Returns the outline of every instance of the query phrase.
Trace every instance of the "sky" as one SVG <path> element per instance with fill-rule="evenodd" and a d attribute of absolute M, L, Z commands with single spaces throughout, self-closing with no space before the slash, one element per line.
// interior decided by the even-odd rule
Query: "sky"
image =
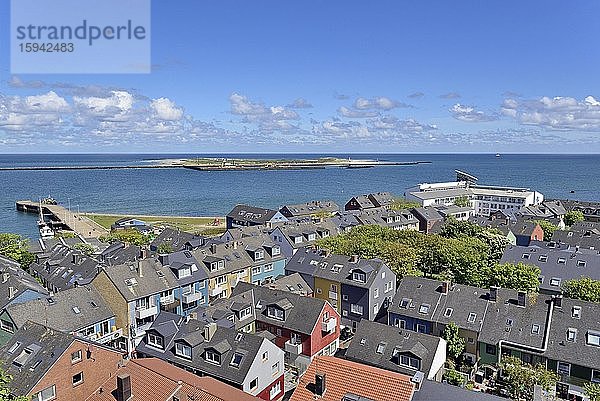
<path fill-rule="evenodd" d="M 355 0 L 247 1 L 152 0 L 151 15 L 151 74 L 12 74 L 10 70 L 10 10 L 8 0 L 0 3 L 0 153 L 170 152 L 339 153 L 379 152 L 383 153 L 464 152 L 600 153 L 600 19 L 600 3 L 596 0 L 566 1 L 446 1 Z"/>

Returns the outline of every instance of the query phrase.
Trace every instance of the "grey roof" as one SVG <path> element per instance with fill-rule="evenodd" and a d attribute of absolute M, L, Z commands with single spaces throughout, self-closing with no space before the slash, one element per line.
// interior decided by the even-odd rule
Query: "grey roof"
<path fill-rule="evenodd" d="M 208 277 L 208 271 L 193 255 L 191 251 L 184 250 L 169 254 L 166 258 L 161 255 L 159 259 L 163 265 L 171 269 L 177 280 L 180 285 L 186 285 L 207 279 Z M 190 276 L 179 278 L 177 271 L 185 268 L 188 268 L 192 272 Z"/>
<path fill-rule="evenodd" d="M 352 211 L 346 211 L 331 218 L 330 221 L 337 226 L 340 231 L 344 231 L 352 228 L 361 224 L 357 218 L 357 214 Z"/>
<path fill-rule="evenodd" d="M 433 360 L 438 347 L 445 349 L 445 342 L 439 337 L 397 328 L 363 319 L 359 324 L 345 355 L 347 359 L 388 370 L 412 376 L 417 370 L 400 365 L 393 356 L 396 352 L 413 354 L 421 360 L 421 366 L 420 371 L 425 372 L 427 377 L 432 367 Z M 382 352 L 377 353 L 378 349 Z"/>
<path fill-rule="evenodd" d="M 40 277 L 51 289 L 61 291 L 76 285 L 82 285 L 89 284 L 98 273 L 100 265 L 96 260 L 87 256 L 80 251 L 72 249 L 64 245 L 56 245 L 49 254 L 38 255 L 38 261 L 32 264 L 30 268 L 36 276 Z"/>
<path fill-rule="evenodd" d="M 316 240 L 335 235 L 338 233 L 338 227 L 329 218 L 321 222 L 289 222 L 279 226 L 271 233 L 271 235 L 278 230 L 280 231 L 293 248 L 300 248 L 314 243 Z M 300 243 L 296 243 L 293 238 L 301 236 L 302 240 Z M 309 240 L 308 235 L 315 233 L 315 240 Z"/>
<path fill-rule="evenodd" d="M 239 333 L 234 329 L 230 328 L 218 327 L 209 341 L 204 337 L 205 322 L 197 319 L 184 319 L 177 315 L 166 312 L 161 312 L 156 320 L 148 330 L 150 332 L 155 331 L 164 336 L 165 350 L 160 350 L 148 345 L 145 337 L 136 349 L 138 352 L 172 362 L 180 366 L 186 366 L 200 371 L 204 374 L 232 383 L 239 384 L 243 383 L 253 362 L 257 355 L 264 341 L 269 341 L 260 336 L 246 333 Z M 192 346 L 192 359 L 190 360 L 176 356 L 174 352 L 175 345 L 177 341 L 182 341 Z M 208 363 L 204 358 L 204 354 L 207 349 L 213 349 L 221 354 L 221 364 Z M 244 355 L 238 367 L 234 367 L 230 363 L 235 352 Z"/>
<path fill-rule="evenodd" d="M 389 192 L 377 192 L 375 193 L 371 193 L 367 195 L 368 197 L 375 207 L 382 207 L 387 206 L 393 203 L 395 199 L 394 195 Z"/>
<path fill-rule="evenodd" d="M 370 288 L 378 273 L 385 264 L 379 259 L 359 259 L 355 262 L 352 262 L 351 257 L 343 255 L 329 254 L 320 251 L 307 248 L 302 248 L 290 260 L 285 271 L 303 273 L 353 286 L 364 288 Z M 358 270 L 366 274 L 366 281 L 364 282 L 353 280 L 353 273 Z"/>
<path fill-rule="evenodd" d="M 355 217 L 358 222 L 363 225 L 377 225 L 397 229 L 401 229 L 411 225 L 417 225 L 418 221 L 414 215 L 408 210 L 389 210 L 382 207 L 365 209 L 356 214 Z"/>
<path fill-rule="evenodd" d="M 304 203 L 298 204 L 286 205 L 280 208 L 280 212 L 286 217 L 309 216 L 319 212 L 334 213 L 339 211 L 339 206 L 335 202 L 331 201 L 311 201 Z"/>
<path fill-rule="evenodd" d="M 541 348 L 543 345 L 545 332 L 548 324 L 548 316 L 551 296 L 542 294 L 525 294 L 525 307 L 517 304 L 518 295 L 516 290 L 498 289 L 497 302 L 491 302 L 485 317 L 482 330 L 478 340 L 490 344 L 496 344 L 501 340 L 531 347 Z"/>
<path fill-rule="evenodd" d="M 131 301 L 178 287 L 179 285 L 175 277 L 169 268 L 162 265 L 157 259 L 150 258 L 148 259 L 142 259 L 130 264 L 123 264 L 108 267 L 104 270 L 109 278 L 122 295 L 127 301 Z"/>
<path fill-rule="evenodd" d="M 351 202 L 355 201 L 357 204 L 360 209 L 374 208 L 376 206 L 369 197 L 369 196 L 365 194 L 366 195 L 361 195 L 355 196 L 349 200 L 346 204 L 346 209 Z"/>
<path fill-rule="evenodd" d="M 421 217 L 423 220 L 430 221 L 432 220 L 435 221 L 443 220 L 443 217 L 435 208 L 427 206 L 429 207 L 422 207 L 414 208 L 411 210 L 414 215 L 418 218 Z"/>
<path fill-rule="evenodd" d="M 478 332 L 482 331 L 482 323 L 488 307 L 488 296 L 487 291 L 480 288 L 458 284 L 448 284 L 448 292 L 444 295 L 442 281 L 407 276 L 403 278 L 398 285 L 396 294 L 391 305 L 388 309 L 389 312 L 428 321 L 433 321 L 446 324 L 451 321 L 461 328 Z M 447 312 L 448 308 L 452 310 Z"/>
<path fill-rule="evenodd" d="M 243 282 L 239 282 L 233 291 L 233 295 L 252 290 L 253 290 L 256 310 L 256 319 L 261 322 L 267 323 L 301 333 L 310 335 L 320 319 L 321 313 L 325 305 L 326 301 L 319 299 L 310 297 L 306 297 L 284 291 L 279 291 Z M 285 320 L 281 321 L 267 316 L 267 305 L 277 305 L 283 308 L 282 303 L 286 303 L 290 307 L 285 310 Z"/>
<path fill-rule="evenodd" d="M 496 229 L 506 236 L 511 232 L 512 223 L 507 219 L 494 218 L 479 216 L 472 216 L 469 218 L 469 222 L 476 224 L 481 227 L 487 228 L 491 228 Z"/>
<path fill-rule="evenodd" d="M 600 223 L 583 221 L 573 224 L 568 231 L 564 230 L 557 230 L 553 233 L 552 240 L 554 242 L 564 243 L 574 247 L 578 246 L 582 248 L 593 249 L 600 249 Z"/>
<path fill-rule="evenodd" d="M 520 208 L 519 213 L 524 216 L 528 216 L 538 218 L 560 218 L 566 214 L 566 210 L 560 201 L 556 200 L 547 200 L 538 205 L 524 206 Z"/>
<path fill-rule="evenodd" d="M 539 224 L 532 221 L 525 220 L 521 220 L 513 223 L 509 225 L 510 229 L 515 235 L 531 237 L 534 231 Z"/>
<path fill-rule="evenodd" d="M 165 228 L 150 244 L 152 250 L 157 250 L 160 245 L 167 244 L 171 246 L 174 251 L 179 251 L 185 249 L 187 244 L 194 245 L 198 243 L 202 246 L 205 241 L 205 237 L 179 230 L 175 230 L 170 228 Z"/>
<path fill-rule="evenodd" d="M 410 192 L 410 195 L 422 200 L 428 200 L 441 198 L 454 197 L 469 196 L 473 194 L 472 190 L 465 188 L 454 188 L 450 189 L 441 189 L 425 191 L 420 191 Z"/>
<path fill-rule="evenodd" d="M 20 268 L 20 264 L 17 262 L 0 255 L 0 310 L 4 309 L 9 303 L 14 302 L 15 299 L 25 291 L 30 290 L 40 294 L 40 297 L 48 294 L 48 291 L 43 287 L 29 274 Z"/>
<path fill-rule="evenodd" d="M 256 225 L 254 226 L 250 226 L 236 227 L 230 228 L 220 237 L 224 242 L 226 239 L 231 240 L 235 240 L 244 239 L 244 238 L 263 234 L 268 233 L 271 229 L 261 225 Z"/>
<path fill-rule="evenodd" d="M 211 305 L 201 308 L 197 310 L 198 319 L 216 323 L 220 326 L 227 327 L 234 327 L 238 330 L 256 320 L 256 315 L 254 305 L 255 303 L 253 291 L 250 290 L 237 293 L 226 299 L 219 299 L 211 303 Z M 240 320 L 242 310 L 250 308 L 250 315 Z"/>
<path fill-rule="evenodd" d="M 227 217 L 233 219 L 237 221 L 242 221 L 249 222 L 255 224 L 265 224 L 271 220 L 278 212 L 277 210 L 273 210 L 246 205 L 238 204 L 227 214 Z"/>
<path fill-rule="evenodd" d="M 110 265 L 114 265 L 123 264 L 128 262 L 132 262 L 140 258 L 141 250 L 140 246 L 131 245 L 127 246 L 123 243 L 118 241 L 112 244 L 107 248 L 99 255 L 98 260 L 105 264 Z"/>
<path fill-rule="evenodd" d="M 208 276 L 211 278 L 217 277 L 227 273 L 231 273 L 245 269 L 253 265 L 253 261 L 249 254 L 239 242 L 212 244 L 192 251 L 193 256 L 199 261 L 203 268 L 208 269 Z M 223 268 L 218 270 L 210 271 L 210 264 L 216 262 L 223 261 Z"/>
<path fill-rule="evenodd" d="M 561 200 L 562 203 L 566 210 L 571 211 L 581 211 L 585 217 L 590 217 L 597 218 L 600 214 L 600 202 L 581 201 L 575 200 Z"/>
<path fill-rule="evenodd" d="M 21 327 L 28 321 L 32 321 L 54 329 L 69 332 L 75 332 L 115 316 L 97 290 L 90 285 L 65 290 L 51 296 L 18 304 L 7 306 L 7 312 L 17 327 Z"/>
<path fill-rule="evenodd" d="M 419 391 L 414 392 L 413 395 L 412 401 L 485 401 L 505 401 L 508 399 L 505 398 L 477 391 L 472 391 L 456 386 L 444 383 L 437 382 L 429 380 L 424 380 Z"/>
<path fill-rule="evenodd" d="M 285 291 L 298 294 L 300 295 L 307 296 L 313 293 L 312 289 L 306 281 L 302 277 L 299 273 L 293 273 L 291 274 L 277 277 L 274 281 L 268 284 L 268 287 L 274 290 Z"/>
<path fill-rule="evenodd" d="M 571 363 L 590 368 L 598 368 L 600 365 L 600 347 L 586 344 L 586 339 L 588 331 L 593 331 L 600 334 L 600 304 L 571 299 L 563 298 L 561 308 L 556 307 L 554 308 L 548 346 L 545 356 L 552 359 Z M 567 341 L 567 332 L 570 327 L 577 330 L 575 341 Z M 577 308 L 579 311 L 579 318 L 575 313 Z"/>
<path fill-rule="evenodd" d="M 14 393 L 18 395 L 28 394 L 70 345 L 74 340 L 73 336 L 56 330 L 52 330 L 33 322 L 27 322 L 8 342 L 0 351 L 0 360 L 4 361 L 3 367 L 5 371 L 13 377 L 10 385 Z M 25 358 L 25 348 L 31 353 L 28 358 Z M 20 344 L 11 352 L 16 343 Z"/>
<path fill-rule="evenodd" d="M 540 289 L 553 292 L 560 292 L 561 285 L 567 280 L 580 278 L 582 275 L 596 280 L 600 280 L 600 255 L 597 250 L 583 249 L 576 249 L 565 244 L 561 244 L 552 242 L 532 241 L 528 247 L 509 245 L 505 250 L 500 263 L 516 263 L 520 262 L 527 264 L 538 266 L 541 270 Z M 552 279 L 559 279 L 559 282 L 552 282 Z"/>

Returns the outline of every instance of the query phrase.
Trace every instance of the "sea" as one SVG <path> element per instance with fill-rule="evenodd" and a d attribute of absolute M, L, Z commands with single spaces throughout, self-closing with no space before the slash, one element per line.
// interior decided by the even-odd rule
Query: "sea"
<path fill-rule="evenodd" d="M 354 195 L 382 191 L 402 195 L 407 187 L 426 182 L 454 181 L 456 168 L 478 177 L 480 184 L 525 187 L 542 192 L 546 198 L 589 200 L 600 200 L 600 155 L 534 154 L 504 154 L 499 157 L 493 154 L 186 154 L 0 154 L 0 167 L 25 166 L 145 165 L 163 159 L 206 157 L 273 159 L 311 159 L 331 156 L 335 157 L 407 162 L 414 161 L 430 161 L 426 164 L 375 167 L 362 169 L 331 168 L 310 170 L 259 171 L 198 171 L 180 168 L 160 169 L 19 171 L 0 171 L 0 232 L 17 233 L 33 239 L 38 237 L 35 215 L 16 211 L 15 201 L 25 199 L 36 200 L 50 196 L 66 207 L 83 212 L 196 216 L 223 216 L 237 204 L 242 203 L 271 208 L 314 200 L 333 200 L 341 206 Z"/>

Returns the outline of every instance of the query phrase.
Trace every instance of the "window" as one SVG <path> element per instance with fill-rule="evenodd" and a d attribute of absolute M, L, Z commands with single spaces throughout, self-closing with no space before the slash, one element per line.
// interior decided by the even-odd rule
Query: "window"
<path fill-rule="evenodd" d="M 321 288 L 317 288 L 316 290 L 317 294 L 321 294 L 322 292 Z"/>
<path fill-rule="evenodd" d="M 430 305 L 428 304 L 421 304 L 420 308 L 419 309 L 419 313 L 424 314 L 428 314 L 430 307 Z"/>
<path fill-rule="evenodd" d="M 416 324 L 416 331 L 422 333 L 426 333 L 424 334 L 428 333 L 426 331 L 426 326 L 421 324 Z"/>
<path fill-rule="evenodd" d="M 72 377 L 72 383 L 73 387 L 80 385 L 84 380 L 83 376 L 83 372 L 80 372 L 78 373 Z"/>
<path fill-rule="evenodd" d="M 563 375 L 570 376 L 570 370 L 571 366 L 569 363 L 561 362 L 559 361 L 557 365 L 557 372 L 559 375 Z"/>
<path fill-rule="evenodd" d="M 381 342 L 377 345 L 376 352 L 378 354 L 383 354 L 384 350 L 385 352 L 386 343 Z"/>
<path fill-rule="evenodd" d="M 272 399 L 276 397 L 281 391 L 281 382 L 277 380 L 276 384 L 271 387 L 270 394 L 270 399 Z"/>
<path fill-rule="evenodd" d="M 490 355 L 496 355 L 496 346 L 488 344 L 486 344 L 486 353 Z"/>
<path fill-rule="evenodd" d="M 205 353 L 205 360 L 208 362 L 216 364 L 220 364 L 221 360 L 221 355 L 213 350 L 208 349 Z M 232 357 L 232 362 L 235 357 L 235 353 L 233 359 Z M 241 358 L 240 356 L 240 360 L 241 362 Z M 242 356 L 244 355 L 239 354 Z"/>
<path fill-rule="evenodd" d="M 474 323 L 476 319 L 477 314 L 472 312 L 470 313 L 469 313 L 467 321 L 470 323 Z"/>
<path fill-rule="evenodd" d="M 560 286 L 561 282 L 561 279 L 559 278 L 553 277 L 552 279 L 551 277 L 550 284 L 552 286 L 556 286 L 556 287 Z"/>
<path fill-rule="evenodd" d="M 587 335 L 587 344 L 589 345 L 600 346 L 600 332 L 599 332 L 588 330 Z"/>
<path fill-rule="evenodd" d="M 258 386 L 258 377 L 257 377 L 251 381 L 250 384 L 250 389 L 251 391 L 256 389 Z"/>
<path fill-rule="evenodd" d="M 181 343 L 176 343 L 175 351 L 176 355 L 186 358 L 191 359 L 192 355 L 191 354 L 191 347 Z"/>
<path fill-rule="evenodd" d="M 577 333 L 577 329 L 573 328 L 568 328 L 567 333 L 567 341 L 574 342 L 576 341 Z"/>
<path fill-rule="evenodd" d="M 396 354 L 392 356 L 397 360 L 399 364 L 413 369 L 420 369 L 420 361 L 416 358 L 414 358 L 408 355 L 398 355 L 398 350 L 394 350 L 394 354 Z"/>
<path fill-rule="evenodd" d="M 540 262 L 547 262 L 547 255 L 540 255 L 538 259 L 539 259 Z"/>
<path fill-rule="evenodd" d="M 533 324 L 532 327 L 531 333 L 534 334 L 539 334 L 540 330 L 540 326 L 537 324 Z"/>
<path fill-rule="evenodd" d="M 343 302 L 344 301 L 348 301 L 348 295 L 342 295 Z"/>
<path fill-rule="evenodd" d="M 578 260 L 577 263 L 577 267 L 586 267 L 586 261 L 580 260 Z"/>
<path fill-rule="evenodd" d="M 385 271 L 382 271 L 381 276 L 382 279 L 385 279 L 386 273 Z"/>
<path fill-rule="evenodd" d="M 392 290 L 393 290 L 393 283 L 392 281 L 388 281 L 385 285 L 385 289 L 384 292 L 386 292 L 386 293 Z"/>
<path fill-rule="evenodd" d="M 281 309 L 273 306 L 269 306 L 271 307 L 268 307 L 267 312 L 268 317 L 283 321 L 284 319 L 284 311 Z"/>
<path fill-rule="evenodd" d="M 335 292 L 337 292 L 337 285 L 333 284 L 331 284 L 330 289 L 330 291 Z"/>
<path fill-rule="evenodd" d="M 257 275 L 261 273 L 262 271 L 262 267 L 260 266 L 256 267 L 253 267 L 252 270 L 252 275 Z"/>
<path fill-rule="evenodd" d="M 581 315 L 581 307 L 579 306 L 573 306 L 572 311 L 572 317 L 578 319 L 580 319 Z"/>
<path fill-rule="evenodd" d="M 475 343 L 475 339 L 471 337 L 468 337 L 467 339 L 469 344 L 473 344 Z"/>
<path fill-rule="evenodd" d="M 32 396 L 32 401 L 48 401 L 54 399 L 56 396 L 55 385 L 53 385 Z"/>
<path fill-rule="evenodd" d="M 353 280 L 356 281 L 362 282 L 366 282 L 366 277 L 365 273 L 359 271 L 355 271 L 354 273 L 353 271 Z"/>
<path fill-rule="evenodd" d="M 231 360 L 230 365 L 234 367 L 239 367 L 242 361 L 244 356 L 242 353 L 236 352 L 235 352 Z"/>
<path fill-rule="evenodd" d="M 216 277 L 216 283 L 217 285 L 221 285 L 226 283 L 227 279 L 225 275 L 221 276 Z"/>
<path fill-rule="evenodd" d="M 273 247 L 272 250 L 272 255 L 275 256 L 280 254 L 280 248 L 278 247 Z"/>
<path fill-rule="evenodd" d="M 251 308 L 249 307 L 244 309 L 243 308 L 240 312 L 240 316 L 239 319 L 242 320 L 250 316 L 251 314 Z"/>
<path fill-rule="evenodd" d="M 272 376 L 274 376 L 278 375 L 280 371 L 280 367 L 279 362 L 276 362 L 276 363 L 272 365 Z"/>
<path fill-rule="evenodd" d="M 163 339 L 162 337 L 152 333 L 148 333 L 148 343 L 150 346 L 157 347 L 162 349 L 164 346 Z"/>
<path fill-rule="evenodd" d="M 377 315 L 377 314 L 379 311 L 379 305 L 380 304 L 376 303 L 373 308 L 373 314 L 376 315 Z"/>
<path fill-rule="evenodd" d="M 377 299 L 379 296 L 379 288 L 375 288 L 374 291 L 374 299 Z"/>
<path fill-rule="evenodd" d="M 452 315 L 453 311 L 453 309 L 451 308 L 447 308 L 444 313 L 444 317 L 450 317 Z"/>
<path fill-rule="evenodd" d="M 396 318 L 394 321 L 394 325 L 399 328 L 404 329 L 406 328 L 406 322 L 405 320 Z"/>
<path fill-rule="evenodd" d="M 14 325 L 10 322 L 4 320 L 0 320 L 0 328 L 5 331 L 12 333 L 14 332 Z"/>
<path fill-rule="evenodd" d="M 407 298 L 402 298 L 402 299 L 399 306 L 402 308 L 408 308 L 411 302 L 411 299 Z"/>
<path fill-rule="evenodd" d="M 274 270 L 273 264 L 267 264 L 265 265 L 264 266 L 264 270 L 265 272 L 269 272 Z"/>
<path fill-rule="evenodd" d="M 566 264 L 566 259 L 564 258 L 558 258 L 557 263 L 560 264 Z"/>
<path fill-rule="evenodd" d="M 596 383 L 600 383 L 600 370 L 594 370 L 593 368 L 591 376 L 591 382 Z"/>
<path fill-rule="evenodd" d="M 81 349 L 71 353 L 71 363 L 73 364 L 78 362 L 82 360 L 82 353 Z"/>
<path fill-rule="evenodd" d="M 268 351 L 265 351 L 262 355 L 262 361 L 267 361 L 269 357 L 268 355 Z"/>
<path fill-rule="evenodd" d="M 351 313 L 352 313 L 360 315 L 364 314 L 363 313 L 363 306 L 361 305 L 351 304 Z"/>
<path fill-rule="evenodd" d="M 522 255 L 522 259 L 528 260 L 530 257 L 530 255 L 525 253 L 525 254 Z"/>
<path fill-rule="evenodd" d="M 16 341 L 10 348 L 8 351 L 8 353 L 12 354 L 13 353 L 20 347 L 21 343 L 22 342 Z"/>

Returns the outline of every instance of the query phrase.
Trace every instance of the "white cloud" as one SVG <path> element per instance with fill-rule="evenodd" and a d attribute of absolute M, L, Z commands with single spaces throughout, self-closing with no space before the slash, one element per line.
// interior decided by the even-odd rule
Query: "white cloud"
<path fill-rule="evenodd" d="M 388 111 L 395 108 L 404 107 L 411 107 L 410 105 L 396 101 L 384 96 L 381 96 L 370 99 L 360 97 L 355 100 L 354 107 L 359 110 L 367 110 L 371 109 Z"/>
<path fill-rule="evenodd" d="M 468 122 L 487 122 L 497 120 L 498 116 L 486 113 L 480 110 L 476 110 L 474 106 L 461 105 L 460 103 L 456 103 L 449 110 L 453 117 L 458 120 Z"/>
<path fill-rule="evenodd" d="M 163 120 L 174 121 L 179 120 L 183 117 L 184 113 L 182 108 L 178 107 L 174 102 L 167 98 L 160 98 L 153 100 L 150 104 L 155 113 L 158 118 Z"/>
<path fill-rule="evenodd" d="M 349 118 L 363 118 L 374 117 L 378 115 L 378 112 L 374 111 L 362 110 L 357 110 L 353 109 L 343 106 L 342 106 L 338 108 L 338 114 L 341 116 Z"/>
<path fill-rule="evenodd" d="M 543 97 L 536 100 L 517 100 L 510 98 L 504 100 L 501 110 L 503 114 L 513 118 L 522 124 L 536 126 L 552 130 L 565 131 L 588 132 L 600 132 L 600 103 L 594 96 L 588 96 L 580 101 L 571 97 Z"/>
<path fill-rule="evenodd" d="M 303 98 L 297 98 L 290 104 L 287 107 L 291 108 L 300 109 L 312 108 L 314 106 L 305 99 Z"/>

